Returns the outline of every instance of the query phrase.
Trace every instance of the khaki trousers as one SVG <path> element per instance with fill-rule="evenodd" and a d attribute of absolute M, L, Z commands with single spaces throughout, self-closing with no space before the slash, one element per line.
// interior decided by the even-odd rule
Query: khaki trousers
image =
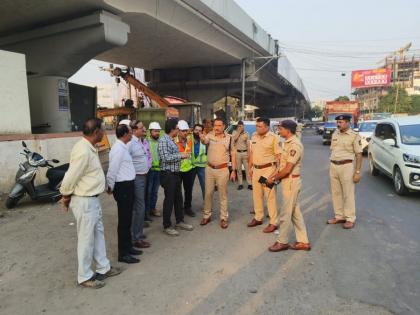
<path fill-rule="evenodd" d="M 207 166 L 205 170 L 205 195 L 203 215 L 204 218 L 209 218 L 212 214 L 212 203 L 214 191 L 215 186 L 217 186 L 219 194 L 220 202 L 220 219 L 227 220 L 228 218 L 228 203 L 227 192 L 229 177 L 229 168 L 215 169 Z"/>
<path fill-rule="evenodd" d="M 262 184 L 258 182 L 261 176 L 267 178 L 274 173 L 275 167 L 273 166 L 262 169 L 254 169 L 252 178 L 253 192 L 253 200 L 255 215 L 255 219 L 259 221 L 263 221 L 264 215 L 263 195 L 265 195 L 269 217 L 270 217 L 270 224 L 278 226 L 278 215 L 277 210 L 276 195 L 277 191 L 275 186 L 271 189 Z"/>
<path fill-rule="evenodd" d="M 236 155 L 236 165 L 238 181 L 238 184 L 241 185 L 243 184 L 243 180 L 242 165 L 244 165 L 246 177 L 246 179 L 248 183 L 248 185 L 251 185 L 251 180 L 248 175 L 248 152 L 237 152 Z"/>
<path fill-rule="evenodd" d="M 298 200 L 301 188 L 301 182 L 300 177 L 296 178 L 286 178 L 281 181 L 282 195 L 282 204 L 279 217 L 280 219 L 280 233 L 277 241 L 286 245 L 289 241 L 290 230 L 294 227 L 296 235 L 296 241 L 298 242 L 309 243 L 307 232 L 303 217 L 300 209 L 299 200 Z"/>
<path fill-rule="evenodd" d="M 335 216 L 335 218 L 340 219 L 345 219 L 346 221 L 355 222 L 356 218 L 355 211 L 355 185 L 353 181 L 354 167 L 352 163 L 345 164 L 341 165 L 336 165 L 330 162 L 330 178 L 332 198 Z"/>

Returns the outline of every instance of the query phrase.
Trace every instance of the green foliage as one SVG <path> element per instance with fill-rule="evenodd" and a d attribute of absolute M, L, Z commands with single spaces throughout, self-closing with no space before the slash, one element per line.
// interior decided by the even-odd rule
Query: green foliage
<path fill-rule="evenodd" d="M 420 96 L 416 95 L 412 96 L 408 95 L 405 89 L 399 87 L 393 86 L 389 90 L 387 95 L 380 97 L 379 102 L 379 110 L 383 112 L 391 112 L 404 113 L 415 114 L 420 113 Z"/>
<path fill-rule="evenodd" d="M 311 108 L 311 115 L 309 116 L 314 117 L 322 117 L 323 115 L 323 109 L 319 106 L 315 106 Z"/>
<path fill-rule="evenodd" d="M 335 101 L 350 101 L 349 97 L 347 96 L 340 96 L 336 98 Z"/>

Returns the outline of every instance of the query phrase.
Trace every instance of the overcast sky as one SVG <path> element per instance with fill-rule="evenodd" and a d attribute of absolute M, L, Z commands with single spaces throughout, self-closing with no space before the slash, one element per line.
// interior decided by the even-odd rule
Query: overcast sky
<path fill-rule="evenodd" d="M 378 62 L 388 54 L 404 46 L 409 42 L 413 43 L 411 51 L 420 57 L 420 0 L 354 0 L 350 1 L 318 0 L 235 0 L 253 19 L 284 46 L 284 51 L 301 77 L 309 93 L 311 100 L 328 99 L 341 95 L 349 95 L 350 91 L 351 70 L 355 70 L 376 68 L 380 66 Z M 346 71 L 346 76 L 341 76 L 342 71 Z"/>
<path fill-rule="evenodd" d="M 420 0 L 355 0 L 349 1 L 315 0 L 235 0 L 254 20 L 276 39 L 278 39 L 283 51 L 288 57 L 301 77 L 309 93 L 311 100 L 330 99 L 340 95 L 349 95 L 351 91 L 350 84 L 351 70 L 355 70 L 376 68 L 382 65 L 378 62 L 391 52 L 396 50 L 409 42 L 413 44 L 410 51 L 420 56 Z M 113 82 L 109 75 L 98 71 L 99 62 L 93 61 L 84 66 L 70 81 L 93 85 Z M 347 73 L 343 78 L 342 72 Z"/>

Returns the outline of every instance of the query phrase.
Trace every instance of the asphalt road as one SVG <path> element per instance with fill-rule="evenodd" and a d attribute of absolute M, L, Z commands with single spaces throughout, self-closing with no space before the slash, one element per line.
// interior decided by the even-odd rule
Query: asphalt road
<path fill-rule="evenodd" d="M 195 226 L 194 232 L 182 232 L 178 238 L 171 238 L 161 233 L 161 220 L 155 220 L 146 232 L 152 245 L 141 257 L 141 264 L 124 266 L 125 270 L 120 276 L 109 279 L 105 288 L 95 291 L 79 288 L 75 285 L 76 275 L 76 235 L 73 215 L 60 212 L 57 205 L 24 203 L 16 210 L 6 212 L 0 223 L 0 314 L 198 314 L 420 314 L 420 194 L 400 197 L 393 193 L 392 184 L 387 178 L 369 176 L 365 160 L 362 181 L 357 187 L 357 224 L 353 230 L 344 230 L 339 226 L 326 226 L 325 221 L 332 213 L 328 174 L 328 147 L 321 145 L 321 137 L 306 133 L 304 137 L 305 152 L 301 203 L 313 248 L 310 252 L 289 251 L 271 254 L 266 248 L 275 241 L 275 236 L 262 233 L 263 226 L 251 229 L 245 225 L 251 219 L 252 197 L 248 190 L 238 191 L 233 183 L 229 189 L 230 227 L 223 231 L 216 220 L 206 227 L 199 226 L 199 217 L 186 220 Z M 102 195 L 108 255 L 116 266 L 116 204 L 110 196 Z M 197 212 L 201 209 L 202 202 L 197 181 L 194 193 L 193 206 Z M 159 196 L 159 207 L 163 199 Z"/>

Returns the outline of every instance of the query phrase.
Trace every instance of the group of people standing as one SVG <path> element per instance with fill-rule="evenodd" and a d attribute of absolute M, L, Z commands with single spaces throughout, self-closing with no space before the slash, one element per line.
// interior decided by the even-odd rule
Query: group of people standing
<path fill-rule="evenodd" d="M 205 226 L 213 220 L 213 197 L 215 190 L 219 192 L 220 227 L 225 230 L 229 225 L 228 200 L 228 182 L 239 180 L 238 191 L 243 189 L 243 165 L 249 190 L 252 190 L 253 206 L 251 212 L 254 216 L 247 226 L 252 229 L 264 223 L 264 199 L 267 206 L 269 222 L 262 232 L 271 233 L 279 229 L 278 239 L 268 250 L 274 252 L 290 249 L 299 250 L 310 250 L 311 246 L 299 204 L 299 196 L 301 188 L 301 171 L 304 148 L 296 132 L 298 124 L 291 120 L 283 120 L 278 127 L 278 135 L 270 130 L 270 119 L 261 117 L 256 120 L 256 132 L 250 137 L 244 130 L 243 122 L 239 122 L 232 136 L 225 132 L 226 126 L 222 119 L 216 118 L 212 126 L 197 124 L 192 128 L 192 134 L 186 121 L 174 119 L 166 120 L 163 133 L 158 122 L 149 123 L 149 137 L 141 121 L 122 120 L 116 128 L 116 140 L 109 153 L 109 169 L 105 178 L 95 145 L 102 139 L 104 128 L 101 119 L 91 119 L 84 123 L 83 137 L 74 147 L 71 153 L 70 166 L 61 186 L 62 202 L 66 211 L 71 207 L 77 222 L 78 244 L 78 282 L 82 287 L 97 288 L 106 285 L 102 280 L 120 273 L 121 269 L 111 266 L 106 256 L 102 212 L 98 197 L 104 190 L 113 195 L 118 207 L 118 262 L 139 263 L 138 255 L 142 254 L 142 249 L 150 247 L 143 230 L 151 221 L 152 216 L 163 216 L 163 232 L 170 236 L 178 236 L 180 230 L 192 231 L 194 226 L 185 221 L 185 216 L 197 216 L 192 207 L 192 193 L 196 177 L 198 177 L 204 202 L 200 225 Z M 354 203 L 351 199 L 352 188 L 346 175 L 350 170 L 345 174 L 335 166 L 347 164 L 357 156 L 356 173 L 350 182 L 358 183 L 361 164 L 358 153 L 358 139 L 343 125 L 343 131 L 333 136 L 332 157 L 348 157 L 345 161 L 331 159 L 332 166 L 331 175 L 335 216 L 326 223 L 332 224 L 343 223 L 345 228 L 352 228 L 355 220 Z M 159 186 L 163 186 L 164 194 L 162 213 L 156 209 L 157 198 Z M 281 183 L 282 196 L 281 208 L 277 208 L 276 184 Z M 296 242 L 289 245 L 289 237 L 293 228 L 296 234 Z M 96 272 L 92 272 L 91 265 L 94 260 L 96 264 Z M 175 224 L 172 224 L 172 211 L 175 215 Z M 341 185 L 340 190 L 333 185 Z"/>

